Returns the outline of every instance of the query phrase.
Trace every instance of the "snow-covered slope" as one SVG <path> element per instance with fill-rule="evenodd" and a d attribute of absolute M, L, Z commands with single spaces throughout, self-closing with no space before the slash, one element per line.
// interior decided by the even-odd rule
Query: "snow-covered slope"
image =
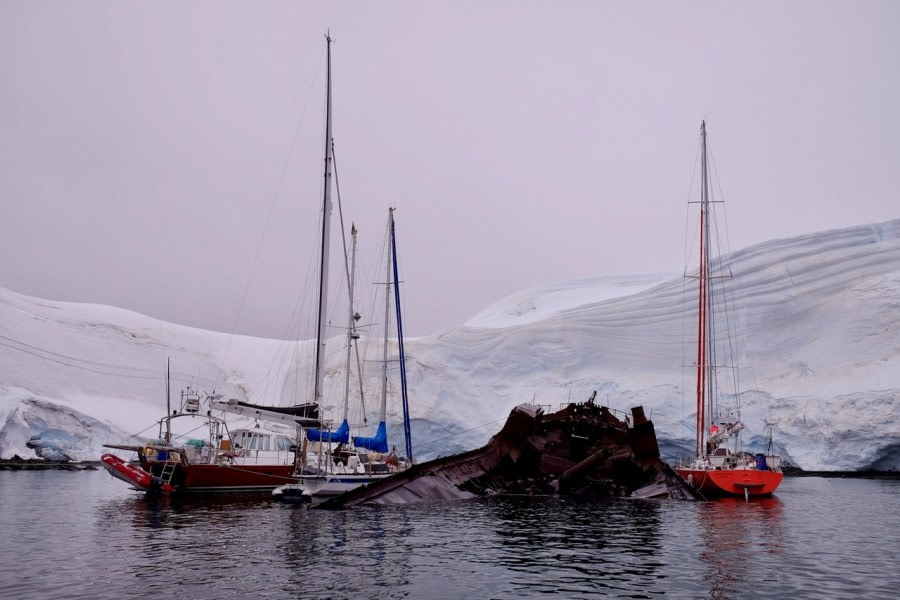
<path fill-rule="evenodd" d="M 752 444 L 763 445 L 764 419 L 774 423 L 775 442 L 789 461 L 807 470 L 900 468 L 900 226 L 900 220 L 767 242 L 735 253 L 732 260 L 738 322 L 746 338 L 745 356 L 752 366 L 741 378 L 757 391 L 744 399 L 743 415 Z M 693 446 L 693 404 L 689 371 L 683 368 L 685 280 L 679 273 L 604 277 L 554 284 L 521 292 L 486 309 L 463 326 L 407 342 L 409 388 L 415 443 L 422 458 L 478 446 L 497 430 L 514 404 L 532 401 L 554 407 L 568 400 L 585 400 L 596 389 L 599 400 L 622 410 L 641 403 L 652 418 L 668 458 Z M 278 341 L 229 336 L 168 324 L 116 308 L 47 302 L 0 290 L 0 456 L 33 456 L 26 441 L 52 455 L 61 451 L 77 459 L 96 459 L 103 444 L 143 431 L 165 412 L 164 363 L 169 356 L 175 369 L 173 388 L 186 383 L 224 396 L 263 402 L 292 397 L 293 383 L 306 377 L 285 375 L 272 365 L 285 345 Z M 339 343 L 331 344 L 329 379 L 338 379 Z M 375 372 L 366 387 L 378 387 Z"/>

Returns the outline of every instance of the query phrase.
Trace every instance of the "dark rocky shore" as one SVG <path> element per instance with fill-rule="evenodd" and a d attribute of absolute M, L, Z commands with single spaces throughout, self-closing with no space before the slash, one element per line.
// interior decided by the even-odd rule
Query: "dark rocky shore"
<path fill-rule="evenodd" d="M 0 471 L 7 470 L 13 471 L 28 470 L 59 470 L 74 471 L 97 470 L 99 466 L 99 461 L 68 462 L 52 461 L 48 461 L 41 459 L 24 459 L 15 454 L 11 459 L 0 459 Z"/>
<path fill-rule="evenodd" d="M 786 477 L 813 477 L 836 478 L 854 478 L 877 479 L 900 479 L 900 471 L 894 470 L 888 471 L 868 470 L 844 471 L 805 471 L 796 467 L 784 467 L 783 471 Z"/>

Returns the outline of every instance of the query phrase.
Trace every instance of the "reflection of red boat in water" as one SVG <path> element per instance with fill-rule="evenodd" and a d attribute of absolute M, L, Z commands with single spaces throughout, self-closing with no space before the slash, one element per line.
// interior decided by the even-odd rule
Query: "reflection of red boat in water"
<path fill-rule="evenodd" d="M 209 406 L 202 412 L 200 396 L 189 389 L 183 396 L 181 409 L 169 414 L 159 421 L 159 437 L 140 445 L 126 444 L 105 444 L 108 448 L 137 452 L 138 464 L 132 464 L 112 454 L 104 454 L 100 461 L 111 475 L 128 483 L 134 488 L 152 493 L 195 492 L 249 492 L 270 491 L 276 487 L 296 481 L 294 475 L 295 439 L 278 430 L 261 426 L 258 421 L 252 428 L 229 430 L 224 419 L 213 415 L 213 409 L 282 424 L 295 428 L 318 423 L 318 406 L 312 405 L 284 408 L 261 407 L 235 401 L 224 402 L 211 398 L 207 399 Z"/>
<path fill-rule="evenodd" d="M 746 598 L 779 598 L 792 596 L 784 587 L 783 577 L 772 577 L 773 573 L 784 567 L 786 559 L 784 505 L 777 496 L 759 497 L 748 503 L 742 496 L 723 496 L 712 502 L 696 504 L 696 537 L 691 543 L 696 543 L 701 570 L 696 572 L 698 586 L 708 586 L 707 590 L 699 589 L 691 596 L 713 599 Z M 820 597 L 828 597 L 827 591 Z"/>
<path fill-rule="evenodd" d="M 701 126 L 701 194 L 700 207 L 697 329 L 696 380 L 696 456 L 690 464 L 675 469 L 678 473 L 705 496 L 770 496 L 782 482 L 781 457 L 771 453 L 771 424 L 769 428 L 769 447 L 766 453 L 752 454 L 742 451 L 740 433 L 744 427 L 740 420 L 740 391 L 737 384 L 736 351 L 730 337 L 737 329 L 732 316 L 727 313 L 733 302 L 726 294 L 731 275 L 730 266 L 720 257 L 712 257 L 711 247 L 721 248 L 720 239 L 712 237 L 716 220 L 712 212 L 709 191 L 706 130 L 704 121 Z M 733 449 L 724 446 L 729 440 L 733 440 Z"/>

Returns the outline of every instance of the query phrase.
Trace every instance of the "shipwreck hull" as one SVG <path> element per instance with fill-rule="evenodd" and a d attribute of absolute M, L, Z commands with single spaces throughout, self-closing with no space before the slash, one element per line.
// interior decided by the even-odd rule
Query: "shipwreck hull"
<path fill-rule="evenodd" d="M 473 498 L 501 494 L 547 495 L 559 494 L 593 498 L 633 497 L 638 498 L 663 497 L 693 500 L 700 499 L 698 493 L 661 460 L 652 421 L 645 419 L 642 407 L 632 409 L 633 425 L 614 416 L 609 409 L 590 402 L 570 404 L 558 412 L 545 414 L 539 406 L 525 403 L 514 408 L 503 428 L 483 447 L 460 454 L 414 465 L 401 473 L 318 504 L 316 508 L 342 508 L 365 504 L 405 504 Z"/>

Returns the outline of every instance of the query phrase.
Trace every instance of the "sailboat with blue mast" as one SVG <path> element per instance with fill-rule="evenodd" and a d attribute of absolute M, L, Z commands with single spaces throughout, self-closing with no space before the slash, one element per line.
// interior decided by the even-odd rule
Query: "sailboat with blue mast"
<path fill-rule="evenodd" d="M 277 499 L 291 501 L 312 501 L 326 499 L 387 477 L 408 468 L 413 463 L 409 407 L 403 340 L 402 316 L 398 286 L 398 268 L 396 256 L 396 241 L 393 211 L 389 209 L 389 232 L 388 263 L 385 299 L 385 325 L 381 377 L 380 420 L 373 436 L 352 436 L 352 446 L 343 438 L 336 435 L 347 421 L 335 432 L 308 430 L 307 440 L 317 444 L 313 459 L 298 461 L 298 469 L 294 475 L 300 482 L 277 487 L 271 494 Z M 387 423 L 389 323 L 392 285 L 396 322 L 405 451 L 402 455 L 389 444 Z"/>
<path fill-rule="evenodd" d="M 275 498 L 287 500 L 306 500 L 316 497 L 333 496 L 392 474 L 407 467 L 412 461 L 406 376 L 396 254 L 395 226 L 391 207 L 388 222 L 388 262 L 385 301 L 385 334 L 383 358 L 381 411 L 379 424 L 374 436 L 355 436 L 350 445 L 349 402 L 349 360 L 350 346 L 358 336 L 355 332 L 355 314 L 353 310 L 353 269 L 348 273 L 350 296 L 350 315 L 348 333 L 348 375 L 346 381 L 341 425 L 335 430 L 324 428 L 312 428 L 305 430 L 305 439 L 297 451 L 294 476 L 299 479 L 299 483 L 280 486 L 272 492 Z M 331 38 L 327 34 L 327 72 L 325 160 L 318 311 L 316 346 L 314 394 L 316 404 L 321 404 L 323 398 L 328 294 L 328 256 L 330 240 L 331 190 L 333 175 L 334 152 L 332 136 L 331 53 Z M 389 452 L 386 417 L 388 324 L 390 313 L 391 272 L 393 276 L 400 367 L 406 455 L 402 458 L 394 451 Z M 352 233 L 355 248 L 355 226 Z M 313 457 L 307 457 L 311 446 Z"/>
<path fill-rule="evenodd" d="M 393 213 L 394 209 L 390 208 L 388 222 L 390 246 L 388 254 L 388 267 L 386 271 L 388 277 L 384 315 L 385 333 L 383 348 L 380 422 L 375 435 L 371 437 L 358 436 L 353 439 L 355 447 L 383 453 L 388 452 L 386 416 L 387 409 L 388 359 L 388 324 L 390 320 L 390 302 L 391 272 L 393 272 L 394 284 L 393 288 L 396 312 L 400 376 L 406 458 L 411 462 L 412 458 L 411 436 L 406 374 L 404 340 L 399 289 L 399 276 L 396 255 L 396 239 Z"/>

